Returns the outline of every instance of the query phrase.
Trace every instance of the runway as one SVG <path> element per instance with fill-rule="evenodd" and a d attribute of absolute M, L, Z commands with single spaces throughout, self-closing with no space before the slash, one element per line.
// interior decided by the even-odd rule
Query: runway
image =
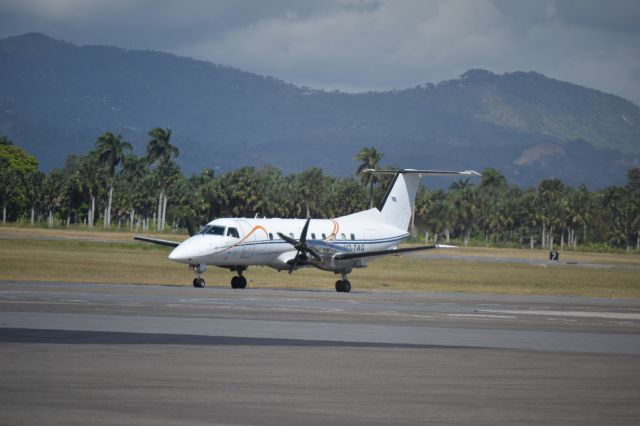
<path fill-rule="evenodd" d="M 0 424 L 136 423 L 141 424 L 367 424 L 634 424 L 640 420 L 640 301 L 562 297 L 507 296 L 443 293 L 306 291 L 86 284 L 1 282 L 0 287 Z"/>

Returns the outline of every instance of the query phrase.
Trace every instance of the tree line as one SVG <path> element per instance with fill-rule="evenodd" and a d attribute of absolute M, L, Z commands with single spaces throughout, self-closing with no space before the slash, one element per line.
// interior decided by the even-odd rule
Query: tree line
<path fill-rule="evenodd" d="M 199 174 L 185 176 L 175 162 L 181 151 L 171 143 L 171 129 L 155 128 L 150 131 L 145 154 L 137 157 L 122 136 L 107 132 L 96 140 L 94 149 L 83 155 L 68 156 L 63 167 L 46 174 L 39 170 L 37 159 L 12 143 L 8 138 L 0 136 L 0 204 L 2 208 L 2 222 L 13 221 L 60 226 L 82 225 L 88 228 L 125 229 L 140 231 L 193 231 L 216 217 L 335 217 L 366 209 L 382 198 L 392 179 L 392 175 L 376 175 L 366 172 L 370 168 L 380 168 L 383 154 L 372 147 L 363 148 L 354 158 L 358 163 L 353 176 L 339 177 L 325 175 L 321 169 L 312 167 L 300 173 L 286 175 L 274 166 L 244 167 L 217 176 L 212 169 L 205 169 Z M 640 167 L 634 167 L 627 172 L 628 184 L 590 192 L 585 185 L 574 188 L 557 179 L 545 179 L 535 187 L 523 188 L 510 184 L 501 172 L 492 168 L 485 168 L 480 179 L 459 179 L 446 190 L 429 190 L 424 186 L 419 186 L 411 227 L 412 234 L 430 241 L 449 241 L 453 238 L 463 244 L 509 245 L 533 248 L 600 247 L 640 251 Z"/>

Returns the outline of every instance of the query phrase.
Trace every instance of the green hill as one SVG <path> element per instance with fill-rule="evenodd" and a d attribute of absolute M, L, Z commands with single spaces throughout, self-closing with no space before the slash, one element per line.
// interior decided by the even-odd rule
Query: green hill
<path fill-rule="evenodd" d="M 173 142 L 181 148 L 179 163 L 186 172 L 197 172 L 208 166 L 223 171 L 246 165 L 272 164 L 290 173 L 315 165 L 333 174 L 350 175 L 356 166 L 351 157 L 363 146 L 373 146 L 385 153 L 384 163 L 410 167 L 451 168 L 497 167 L 512 181 L 522 185 L 536 184 L 541 178 L 558 177 L 571 184 L 588 183 L 592 188 L 624 182 L 626 169 L 640 160 L 640 107 L 619 97 L 549 78 L 533 72 L 516 72 L 499 75 L 483 70 L 469 70 L 458 79 L 396 91 L 350 94 L 302 88 L 274 79 L 207 62 L 151 51 L 132 51 L 114 47 L 73 45 L 37 33 L 0 39 L 0 132 L 38 157 L 44 169 L 60 166 L 67 154 L 87 152 L 103 131 L 121 132 L 141 154 L 150 128 L 159 126 L 173 128 Z"/>

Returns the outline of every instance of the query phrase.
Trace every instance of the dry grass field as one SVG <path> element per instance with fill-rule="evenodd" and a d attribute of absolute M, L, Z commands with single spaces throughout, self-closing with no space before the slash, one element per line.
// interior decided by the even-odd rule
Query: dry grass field
<path fill-rule="evenodd" d="M 350 276 L 354 290 L 392 290 L 474 292 L 513 294 L 561 295 L 630 298 L 640 298 L 640 258 L 636 256 L 608 254 L 563 252 L 560 260 L 578 264 L 548 265 L 504 262 L 499 259 L 544 259 L 548 252 L 511 249 L 479 248 L 458 248 L 437 251 L 438 258 L 427 258 L 412 255 L 383 257 L 370 262 L 368 268 L 355 270 Z M 121 232 L 109 232 L 0 227 L 0 280 L 155 284 L 172 285 L 190 285 L 193 276 L 186 266 L 174 263 L 167 259 L 170 248 L 130 241 L 133 234 Z M 331 274 L 313 269 L 306 269 L 290 274 L 261 267 L 252 267 L 245 274 L 251 287 L 322 289 L 332 290 L 336 277 Z M 205 276 L 208 286 L 228 286 L 232 273 L 220 268 L 210 267 Z M 156 234 L 161 238 L 179 241 L 185 237 L 173 234 Z M 584 267 L 584 263 L 599 264 L 600 268 Z M 484 258 L 496 258 L 489 262 Z"/>

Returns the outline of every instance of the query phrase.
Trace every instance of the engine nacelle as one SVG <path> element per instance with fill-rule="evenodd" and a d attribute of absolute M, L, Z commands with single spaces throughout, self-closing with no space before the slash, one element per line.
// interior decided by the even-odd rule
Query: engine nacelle
<path fill-rule="evenodd" d="M 293 258 L 289 252 L 285 252 L 285 253 L 280 254 L 269 266 L 279 271 L 283 270 L 287 270 L 290 268 L 290 264 L 287 262 L 293 260 Z"/>

